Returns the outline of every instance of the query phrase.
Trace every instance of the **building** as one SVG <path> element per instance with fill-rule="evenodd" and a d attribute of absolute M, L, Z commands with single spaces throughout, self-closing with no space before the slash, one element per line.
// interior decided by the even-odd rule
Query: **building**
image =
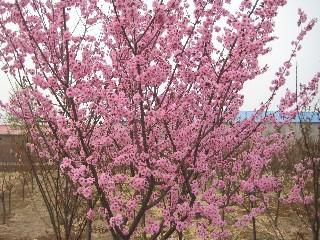
<path fill-rule="evenodd" d="M 294 132 L 296 138 L 298 139 L 302 137 L 302 130 L 307 131 L 308 135 L 314 139 L 320 139 L 320 112 L 301 112 L 289 123 L 291 124 L 284 124 L 281 129 L 282 134 L 287 134 L 290 132 Z M 251 118 L 254 114 L 256 112 L 252 111 L 241 111 L 238 116 L 238 120 L 241 121 Z M 281 116 L 279 112 L 269 111 L 264 115 L 268 116 L 273 114 L 278 122 L 283 122 L 285 121 L 284 117 Z M 256 120 L 259 121 L 259 118 Z"/>
<path fill-rule="evenodd" d="M 20 130 L 14 129 L 7 125 L 0 125 L 0 162 L 2 165 L 8 163 L 18 163 L 21 156 L 19 156 L 18 150 L 21 146 L 19 144 L 21 139 L 24 133 Z"/>

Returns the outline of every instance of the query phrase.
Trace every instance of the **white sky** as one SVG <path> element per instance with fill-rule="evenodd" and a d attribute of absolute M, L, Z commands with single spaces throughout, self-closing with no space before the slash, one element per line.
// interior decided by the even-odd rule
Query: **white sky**
<path fill-rule="evenodd" d="M 300 30 L 297 26 L 297 13 L 300 6 L 307 14 L 309 19 L 314 18 L 318 18 L 319 20 L 312 32 L 307 35 L 302 44 L 303 48 L 298 54 L 297 60 L 298 64 L 298 78 L 300 83 L 305 83 L 311 79 L 317 71 L 320 71 L 320 0 L 288 0 L 288 4 L 283 8 L 281 8 L 276 21 L 275 35 L 280 38 L 271 45 L 273 52 L 263 59 L 263 63 L 268 64 L 270 67 L 269 71 L 260 78 L 246 83 L 244 90 L 245 100 L 242 110 L 252 110 L 269 97 L 270 93 L 269 89 L 270 83 L 274 77 L 274 74 L 278 68 L 283 62 L 287 60 L 290 55 L 291 49 L 291 41 L 295 39 Z M 0 101 L 7 102 L 9 98 L 11 86 L 5 74 L 0 69 Z M 275 109 L 280 98 L 283 94 L 285 89 L 288 88 L 294 91 L 295 87 L 295 74 L 293 68 L 292 72 L 288 79 L 286 86 L 278 93 L 274 102 L 271 108 Z"/>
<path fill-rule="evenodd" d="M 244 110 L 251 110 L 259 105 L 263 101 L 264 101 L 269 97 L 270 93 L 268 90 L 270 83 L 274 78 L 274 74 L 284 61 L 288 59 L 292 48 L 290 43 L 297 35 L 300 31 L 300 29 L 297 25 L 297 13 L 299 7 L 307 13 L 309 21 L 312 18 L 318 18 L 318 22 L 312 31 L 307 34 L 302 44 L 302 48 L 298 53 L 297 57 L 292 64 L 298 64 L 298 83 L 305 83 L 312 79 L 315 73 L 320 71 L 320 0 L 288 0 L 288 4 L 283 8 L 281 8 L 277 17 L 276 22 L 275 35 L 279 37 L 279 39 L 275 40 L 271 46 L 273 52 L 263 59 L 264 63 L 269 65 L 269 71 L 260 78 L 246 83 L 244 90 L 245 98 L 245 102 L 242 108 Z M 292 67 L 290 76 L 288 78 L 286 84 L 277 95 L 271 107 L 275 111 L 277 104 L 287 88 L 295 92 L 295 67 Z"/>

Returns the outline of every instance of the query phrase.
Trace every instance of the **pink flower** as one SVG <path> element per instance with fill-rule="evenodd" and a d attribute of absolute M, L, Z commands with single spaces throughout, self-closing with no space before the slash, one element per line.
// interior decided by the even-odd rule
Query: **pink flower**
<path fill-rule="evenodd" d="M 87 218 L 92 221 L 93 219 L 94 221 L 94 218 L 95 214 L 93 209 L 91 207 L 87 212 Z"/>
<path fill-rule="evenodd" d="M 297 24 L 299 27 L 302 23 L 306 22 L 307 18 L 307 16 L 299 7 L 298 12 L 299 16 L 299 20 L 298 20 Z"/>

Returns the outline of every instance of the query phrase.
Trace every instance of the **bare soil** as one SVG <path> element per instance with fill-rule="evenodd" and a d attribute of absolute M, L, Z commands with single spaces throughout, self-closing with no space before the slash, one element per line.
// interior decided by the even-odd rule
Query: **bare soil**
<path fill-rule="evenodd" d="M 12 202 L 11 213 L 6 215 L 8 215 L 6 224 L 2 224 L 2 218 L 3 214 L 2 210 L 2 206 L 0 203 L 0 240 L 53 240 L 55 239 L 47 210 L 40 193 L 37 189 L 37 187 L 35 183 L 33 192 L 30 183 L 25 189 L 25 198 L 23 201 L 22 184 L 18 184 L 14 189 L 12 193 Z M 112 238 L 105 231 L 102 221 L 98 220 L 94 222 L 93 227 L 92 240 L 98 240 L 102 239 L 109 240 Z M 7 210 L 8 212 L 8 202 L 6 202 Z"/>
<path fill-rule="evenodd" d="M 47 211 L 39 191 L 31 191 L 31 185 L 27 186 L 25 199 L 22 198 L 22 185 L 17 185 L 12 192 L 12 209 L 7 219 L 7 223 L 2 225 L 2 209 L 0 204 L 0 240 L 55 240 Z M 278 225 L 274 226 L 270 220 L 270 216 L 265 215 L 257 217 L 257 238 L 260 240 L 296 240 L 303 239 L 301 240 L 311 239 L 310 231 L 303 217 L 297 215 L 293 210 L 282 206 L 279 217 Z M 251 225 L 242 229 L 234 229 L 232 238 L 229 240 L 248 240 L 252 239 L 252 230 Z M 93 240 L 98 240 L 102 239 L 106 240 L 110 240 L 111 238 L 105 231 L 102 221 L 95 221 L 94 224 Z M 190 237 L 186 236 L 186 239 L 194 240 L 194 237 Z M 278 231 L 280 228 L 281 232 Z"/>
<path fill-rule="evenodd" d="M 44 204 L 41 197 L 40 193 L 37 191 L 31 191 L 30 186 L 27 186 L 25 199 L 23 201 L 22 194 L 22 186 L 18 185 L 12 192 L 12 203 L 11 212 L 8 217 L 6 224 L 0 224 L 0 240 L 32 240 L 36 239 L 38 240 L 55 239 L 51 228 L 49 217 Z M 1 219 L 2 222 L 2 208 L 0 211 Z"/>

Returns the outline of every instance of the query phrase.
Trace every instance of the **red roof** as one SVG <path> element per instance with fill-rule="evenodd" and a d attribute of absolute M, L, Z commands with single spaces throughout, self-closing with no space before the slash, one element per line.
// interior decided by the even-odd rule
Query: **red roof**
<path fill-rule="evenodd" d="M 23 133 L 24 132 L 20 129 L 17 129 L 13 128 L 9 125 L 0 125 L 0 135 L 22 135 Z"/>

